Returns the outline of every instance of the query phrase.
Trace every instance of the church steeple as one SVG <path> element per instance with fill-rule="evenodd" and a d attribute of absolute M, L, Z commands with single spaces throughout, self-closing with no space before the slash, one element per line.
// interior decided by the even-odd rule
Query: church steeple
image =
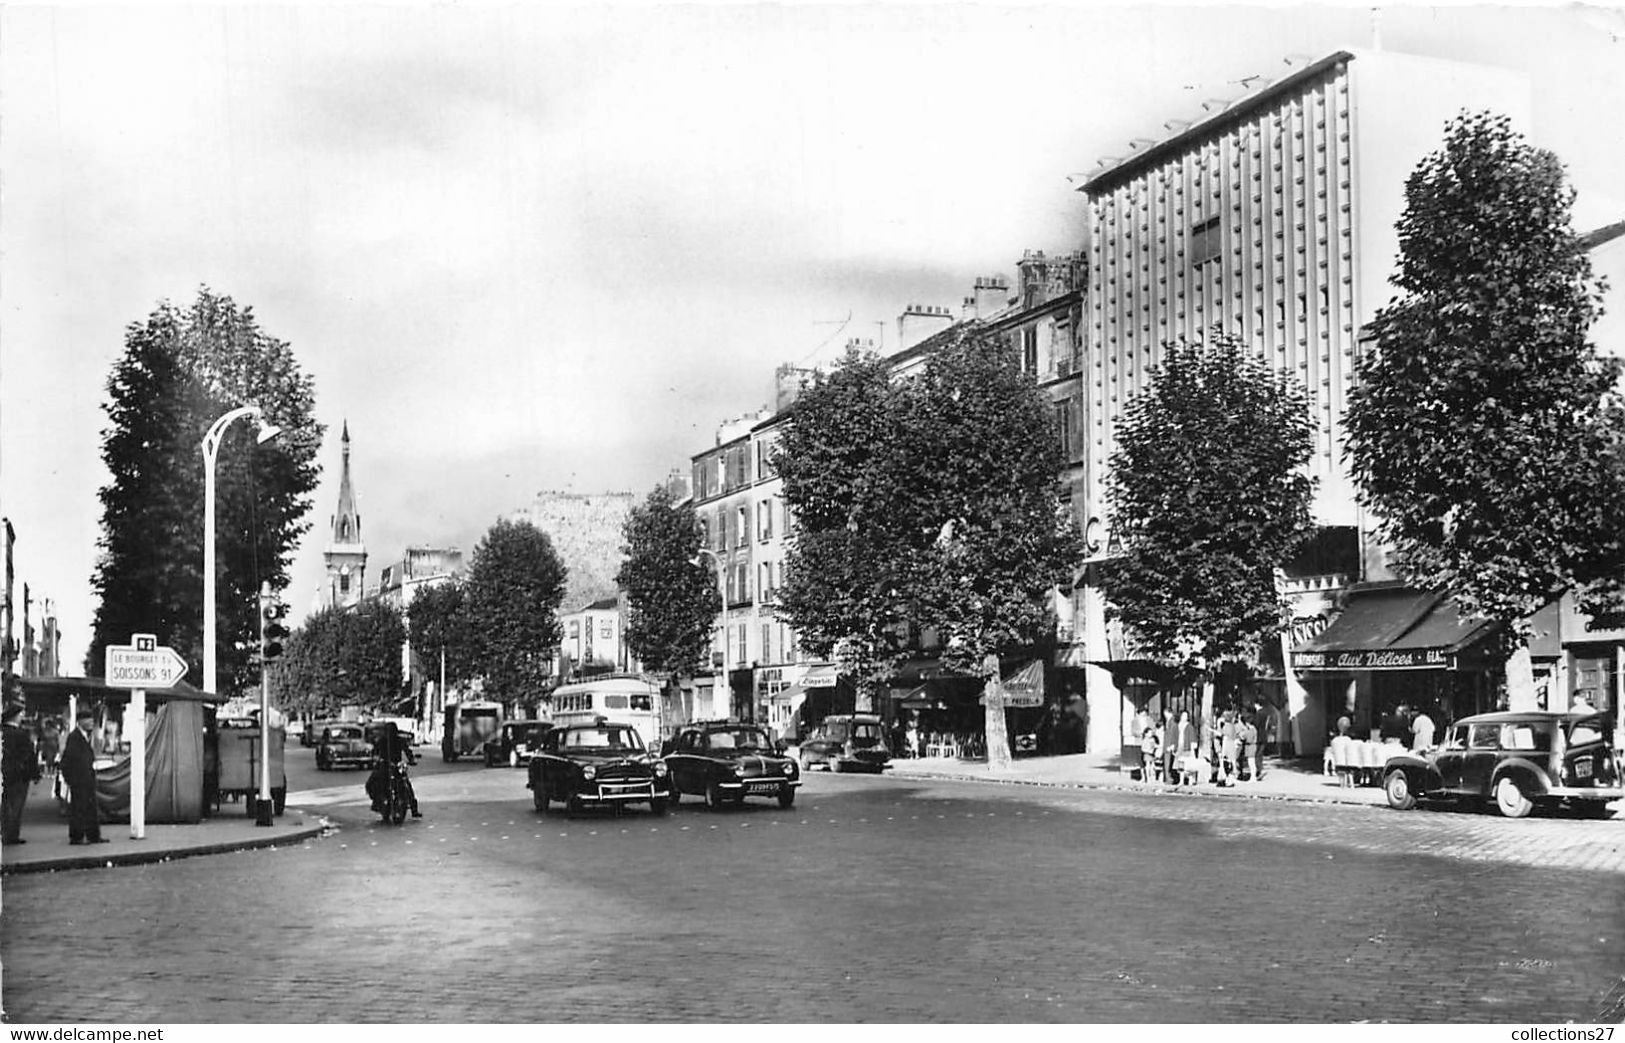
<path fill-rule="evenodd" d="M 341 439 L 342 460 L 341 481 L 336 514 L 332 515 L 330 540 L 324 553 L 327 575 L 327 583 L 323 598 L 328 606 L 348 606 L 358 603 L 363 595 L 366 553 L 361 533 L 361 521 L 353 489 L 350 464 L 350 438 L 346 419 L 343 425 Z"/>

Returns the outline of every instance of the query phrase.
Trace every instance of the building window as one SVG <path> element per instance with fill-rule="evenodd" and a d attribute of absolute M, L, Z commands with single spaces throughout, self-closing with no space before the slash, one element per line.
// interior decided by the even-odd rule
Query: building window
<path fill-rule="evenodd" d="M 1036 326 L 1029 326 L 1022 330 L 1022 365 L 1023 371 L 1029 374 L 1037 374 L 1037 331 Z"/>
<path fill-rule="evenodd" d="M 749 529 L 748 516 L 748 509 L 746 505 L 741 505 L 736 509 L 735 546 L 742 547 L 748 543 L 748 533 Z"/>
<path fill-rule="evenodd" d="M 1221 249 L 1221 230 L 1218 217 L 1216 216 L 1191 227 L 1189 239 L 1190 245 L 1191 263 L 1193 267 L 1198 267 L 1205 263 L 1219 258 Z"/>
<path fill-rule="evenodd" d="M 772 499 L 766 499 L 759 502 L 757 517 L 759 530 L 758 535 L 760 540 L 767 541 L 773 537 L 773 524 Z"/>
<path fill-rule="evenodd" d="M 775 662 L 771 650 L 771 624 L 761 624 L 761 660 L 764 662 Z"/>

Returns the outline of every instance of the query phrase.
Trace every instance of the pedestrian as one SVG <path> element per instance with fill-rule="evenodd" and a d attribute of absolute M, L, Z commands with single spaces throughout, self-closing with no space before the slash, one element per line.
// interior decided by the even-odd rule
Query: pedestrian
<path fill-rule="evenodd" d="M 1239 729 L 1236 711 L 1228 708 L 1223 714 L 1217 725 L 1219 734 L 1219 764 L 1220 786 L 1229 787 L 1235 784 L 1239 761 Z"/>
<path fill-rule="evenodd" d="M 1258 744 L 1258 736 L 1256 728 L 1249 717 L 1243 714 L 1237 719 L 1237 780 L 1256 781 L 1256 752 Z"/>
<path fill-rule="evenodd" d="M 9 845 L 26 843 L 20 834 L 22 815 L 30 787 L 41 775 L 35 744 L 27 729 L 22 726 L 23 707 L 10 705 L 3 713 L 3 744 L 0 748 L 0 844 Z"/>
<path fill-rule="evenodd" d="M 1142 781 L 1151 782 L 1158 777 L 1158 766 L 1160 755 L 1161 738 L 1157 728 L 1148 726 L 1141 735 L 1141 767 Z"/>
<path fill-rule="evenodd" d="M 1204 714 L 1199 731 L 1198 740 L 1201 748 L 1200 755 L 1203 762 L 1208 768 L 1207 781 L 1211 784 L 1218 784 L 1219 778 L 1220 750 L 1219 746 L 1220 738 L 1218 724 L 1218 712 L 1216 708 L 1211 714 Z"/>
<path fill-rule="evenodd" d="M 1415 716 L 1410 723 L 1409 730 L 1412 737 L 1412 751 L 1420 754 L 1425 753 L 1432 748 L 1434 741 L 1435 724 L 1425 710 L 1419 708 Z"/>
<path fill-rule="evenodd" d="M 1171 783 L 1177 780 L 1178 759 L 1183 753 L 1178 736 L 1178 724 L 1171 708 L 1165 706 L 1162 710 L 1162 742 L 1161 746 L 1162 776 L 1164 780 Z"/>
<path fill-rule="evenodd" d="M 1190 720 L 1189 711 L 1181 711 L 1178 721 L 1171 730 L 1172 740 L 1165 736 L 1164 750 L 1172 752 L 1172 759 L 1167 761 L 1167 772 L 1166 777 L 1169 781 L 1194 782 L 1186 773 L 1189 759 L 1195 755 L 1198 742 L 1197 730 Z"/>
<path fill-rule="evenodd" d="M 1254 707 L 1253 723 L 1255 728 L 1256 740 L 1253 750 L 1254 759 L 1253 777 L 1256 782 L 1263 776 L 1262 762 L 1266 747 L 1273 739 L 1275 716 L 1271 709 L 1261 702 L 1257 702 Z"/>
<path fill-rule="evenodd" d="M 91 739 L 94 727 L 95 716 L 93 711 L 86 709 L 79 711 L 76 719 L 77 727 L 69 734 L 61 760 L 61 773 L 70 791 L 69 839 L 72 845 L 107 842 L 107 838 L 101 837 L 96 792 L 95 754 Z"/>
<path fill-rule="evenodd" d="M 61 731 L 60 722 L 53 716 L 47 718 L 43 726 L 40 749 L 40 755 L 44 765 L 44 769 L 47 774 L 55 775 L 61 744 Z"/>

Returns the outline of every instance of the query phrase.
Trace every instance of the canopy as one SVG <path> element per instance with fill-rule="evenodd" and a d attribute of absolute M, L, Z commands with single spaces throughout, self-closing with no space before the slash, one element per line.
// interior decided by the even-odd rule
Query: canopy
<path fill-rule="evenodd" d="M 200 701 L 178 700 L 161 705 L 146 731 L 145 814 L 149 823 L 196 823 L 203 817 L 204 713 Z M 103 821 L 129 821 L 132 760 L 128 757 L 97 771 L 96 794 Z"/>
<path fill-rule="evenodd" d="M 1292 667 L 1299 672 L 1343 672 L 1357 670 L 1413 670 L 1470 668 L 1461 653 L 1493 634 L 1496 625 L 1488 621 L 1464 619 L 1454 601 L 1439 592 L 1424 592 L 1400 585 L 1382 585 L 1351 589 L 1344 610 L 1323 632 L 1292 649 Z"/>

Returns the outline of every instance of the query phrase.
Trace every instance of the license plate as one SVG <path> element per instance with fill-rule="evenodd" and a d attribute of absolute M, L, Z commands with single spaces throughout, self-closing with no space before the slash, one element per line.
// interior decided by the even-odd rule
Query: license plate
<path fill-rule="evenodd" d="M 776 792 L 778 788 L 778 783 L 767 783 L 758 782 L 750 784 L 749 792 Z"/>
<path fill-rule="evenodd" d="M 1592 777 L 1593 773 L 1593 766 L 1592 761 L 1589 757 L 1576 760 L 1575 765 L 1575 770 L 1577 778 L 1584 779 L 1588 779 Z"/>

